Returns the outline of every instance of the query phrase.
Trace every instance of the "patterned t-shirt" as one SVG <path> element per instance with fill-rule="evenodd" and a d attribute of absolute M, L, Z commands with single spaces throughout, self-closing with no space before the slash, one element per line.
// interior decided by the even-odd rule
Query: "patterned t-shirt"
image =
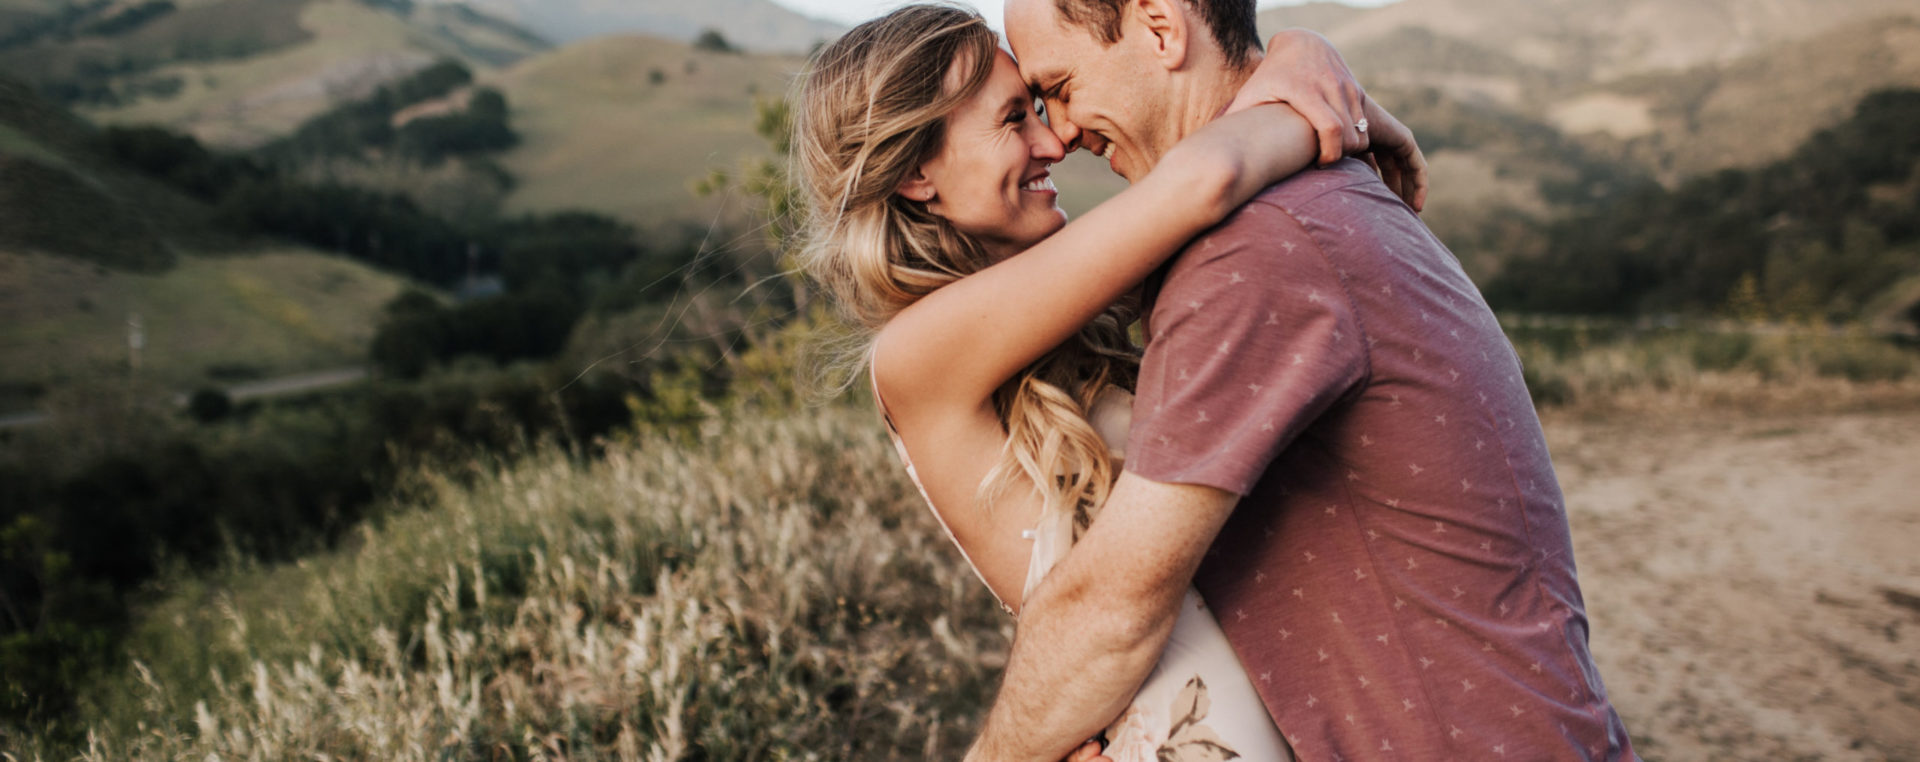
<path fill-rule="evenodd" d="M 1270 712 L 1302 760 L 1454 760 L 1633 759 L 1630 743 L 1593 664 L 1562 497 L 1516 356 L 1493 315 L 1452 255 L 1364 164 L 1350 160 L 1278 183 L 1192 244 L 1149 284 L 1148 341 L 1129 442 L 1127 470 L 1157 482 L 1211 485 L 1243 496 L 1194 581 L 1248 669 Z"/>

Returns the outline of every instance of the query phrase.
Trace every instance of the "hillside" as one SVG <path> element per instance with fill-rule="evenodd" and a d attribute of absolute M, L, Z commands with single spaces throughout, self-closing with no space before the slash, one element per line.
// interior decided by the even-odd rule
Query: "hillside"
<path fill-rule="evenodd" d="M 690 185 L 715 169 L 733 168 L 746 156 L 770 156 L 768 146 L 752 132 L 753 99 L 781 96 L 804 61 L 796 57 L 726 54 L 695 50 L 687 43 L 652 37 L 626 36 L 587 40 L 554 51 L 482 80 L 507 96 L 522 144 L 504 154 L 500 162 L 520 181 L 507 203 L 511 211 L 554 211 L 571 208 L 594 210 L 645 224 L 687 217 L 706 221 L 716 207 L 712 200 L 694 198 Z"/>
<path fill-rule="evenodd" d="M 248 147 L 275 137 L 341 101 L 362 97 L 382 85 L 442 59 L 455 59 L 479 70 L 508 65 L 547 46 L 527 31 L 462 6 L 408 8 L 359 0 L 189 0 L 172 12 L 123 33 L 56 35 L 0 49 L 0 68 L 80 108 L 87 118 L 105 124 L 158 124 L 185 131 L 215 146 Z"/>
<path fill-rule="evenodd" d="M 182 246 L 218 246 L 222 243 L 208 224 L 212 209 L 185 195 L 116 164 L 97 149 L 92 126 L 34 94 L 27 85 L 0 77 L 0 250 L 46 250 L 107 266 L 146 271 L 165 270 Z"/>
<path fill-rule="evenodd" d="M 704 29 L 718 29 L 730 42 L 750 50 L 768 52 L 804 53 L 820 42 L 836 38 L 845 28 L 837 24 L 807 17 L 767 0 L 701 0 L 695 3 L 678 0 L 465 0 L 490 12 L 513 20 L 555 41 L 570 42 L 591 37 L 640 34 L 691 42 Z"/>
<path fill-rule="evenodd" d="M 1863 95 L 1887 86 L 1920 84 L 1919 6 L 1895 0 L 1867 0 L 1838 4 L 1806 0 L 1692 0 L 1688 2 L 1552 0 L 1409 0 L 1365 11 L 1316 5 L 1272 9 L 1261 14 L 1264 29 L 1299 24 L 1325 32 L 1341 49 L 1367 86 L 1383 92 L 1434 90 L 1473 109 L 1495 107 L 1570 133 L 1595 152 L 1630 162 L 1668 182 L 1699 172 L 1762 163 L 1783 157 L 1815 130 L 1840 120 Z"/>
<path fill-rule="evenodd" d="M 1784 157 L 1810 135 L 1845 118 L 1863 95 L 1882 88 L 1920 85 L 1920 13 L 1861 21 L 1755 55 L 1669 74 L 1629 78 L 1607 84 L 1565 102 L 1554 110 L 1554 122 L 1570 132 L 1593 131 L 1624 140 L 1626 156 L 1642 162 L 1656 163 L 1661 172 L 1681 176 L 1760 163 Z M 1612 101 L 1613 107 L 1600 106 L 1601 123 L 1581 125 L 1576 108 Z M 1640 126 L 1620 131 L 1621 117 Z"/>
<path fill-rule="evenodd" d="M 1917 12 L 1910 0 L 1850 0 L 1841 4 L 1820 0 L 1406 0 L 1342 18 L 1323 16 L 1334 23 L 1320 30 L 1345 49 L 1391 36 L 1402 29 L 1420 29 L 1482 49 L 1501 51 L 1528 66 L 1579 81 L 1607 81 L 1634 74 L 1726 63 L 1770 50 L 1775 46 L 1866 19 Z M 1294 8 L 1276 8 L 1263 13 L 1269 25 L 1279 24 Z M 1385 53 L 1369 64 L 1393 71 L 1399 62 Z"/>

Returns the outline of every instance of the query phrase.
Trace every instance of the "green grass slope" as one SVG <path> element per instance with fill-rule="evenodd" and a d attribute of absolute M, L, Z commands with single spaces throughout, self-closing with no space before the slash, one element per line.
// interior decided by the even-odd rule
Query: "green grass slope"
<path fill-rule="evenodd" d="M 53 252 L 111 266 L 152 271 L 167 268 L 180 245 L 217 245 L 207 226 L 210 209 L 159 183 L 123 169 L 101 155 L 93 143 L 95 132 L 90 125 L 33 93 L 27 85 L 0 76 L 0 250 Z"/>
<path fill-rule="evenodd" d="M 735 169 L 743 159 L 771 157 L 771 148 L 753 132 L 754 98 L 781 97 L 804 62 L 798 57 L 721 54 L 695 50 L 688 44 L 659 38 L 627 36 L 581 42 L 531 60 L 485 81 L 506 94 L 522 144 L 503 155 L 501 162 L 520 182 L 507 204 L 511 212 L 588 209 L 647 225 L 674 219 L 708 220 L 719 207 L 716 199 L 696 199 L 690 185 L 717 169 Z"/>
<path fill-rule="evenodd" d="M 123 381 L 129 374 L 129 320 L 138 315 L 145 337 L 140 379 L 173 391 L 363 363 L 383 306 L 406 286 L 403 279 L 336 256 L 289 247 L 233 256 L 185 256 L 166 272 L 149 274 L 111 270 L 69 258 L 0 250 L 0 367 L 0 395 L 11 409 L 67 387 Z"/>

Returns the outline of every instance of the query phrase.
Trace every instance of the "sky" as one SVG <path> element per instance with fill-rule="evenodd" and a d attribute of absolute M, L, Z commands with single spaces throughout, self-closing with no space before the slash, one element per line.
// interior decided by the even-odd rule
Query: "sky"
<path fill-rule="evenodd" d="M 853 24 L 881 14 L 892 8 L 904 4 L 909 0 L 773 0 L 779 4 L 797 10 L 808 15 L 848 24 Z M 1005 0 L 957 0 L 977 7 L 995 29 L 1002 29 L 1002 5 Z M 1366 6 L 1376 6 L 1388 4 L 1397 0 L 1341 0 L 1349 5 Z M 1262 0 L 1258 3 L 1261 8 L 1298 4 L 1304 0 Z"/>

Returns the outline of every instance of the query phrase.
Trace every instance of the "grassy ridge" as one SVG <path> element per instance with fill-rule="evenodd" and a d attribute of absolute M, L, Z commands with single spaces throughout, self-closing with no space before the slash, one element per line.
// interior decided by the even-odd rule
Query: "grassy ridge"
<path fill-rule="evenodd" d="M 359 548 L 275 568 L 241 569 L 215 581 L 179 583 L 131 640 L 138 669 L 92 692 L 98 734 L 85 759 L 289 758 L 432 759 L 910 759 L 955 757 L 970 734 L 1003 656 L 1007 624 L 934 526 L 895 462 L 870 409 L 834 407 L 795 415 L 734 414 L 687 429 L 659 429 L 616 442 L 594 463 L 548 448 L 511 463 L 476 462 L 422 475 L 404 503 L 419 508 L 365 530 Z"/>

